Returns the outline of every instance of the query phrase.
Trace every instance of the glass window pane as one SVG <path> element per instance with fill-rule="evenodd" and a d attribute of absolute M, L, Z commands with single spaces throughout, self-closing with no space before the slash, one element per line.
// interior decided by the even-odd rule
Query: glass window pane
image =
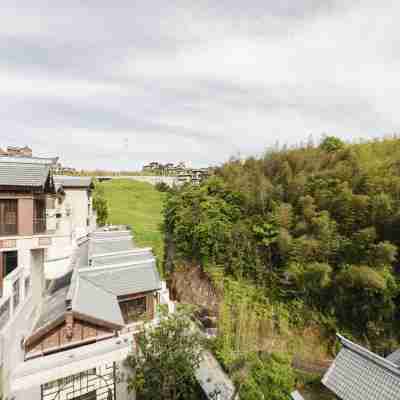
<path fill-rule="evenodd" d="M 3 252 L 3 277 L 5 277 L 13 271 L 18 267 L 18 252 L 16 251 L 6 251 L 8 252 Z"/>

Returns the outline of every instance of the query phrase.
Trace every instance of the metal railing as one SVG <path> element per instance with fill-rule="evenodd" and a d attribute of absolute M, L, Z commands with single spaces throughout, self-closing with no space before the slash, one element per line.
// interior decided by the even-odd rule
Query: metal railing
<path fill-rule="evenodd" d="M 46 218 L 34 218 L 33 221 L 33 228 L 34 234 L 45 233 L 46 231 Z"/>
<path fill-rule="evenodd" d="M 10 224 L 6 224 L 2 223 L 1 225 L 0 223 L 0 236 L 16 235 L 18 232 L 18 226 L 16 223 Z"/>
<path fill-rule="evenodd" d="M 22 269 L 23 268 L 19 267 L 7 276 L 5 279 L 9 288 L 8 292 L 4 297 L 0 299 L 0 331 L 11 321 L 18 311 L 23 301 L 24 301 L 29 297 L 31 289 L 31 280 L 30 276 L 23 277 L 22 273 Z"/>

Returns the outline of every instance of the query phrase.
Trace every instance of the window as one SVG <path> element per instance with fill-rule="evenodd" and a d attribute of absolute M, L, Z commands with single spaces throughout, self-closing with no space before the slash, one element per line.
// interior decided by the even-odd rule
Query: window
<path fill-rule="evenodd" d="M 112 400 L 117 398 L 115 393 L 116 383 L 116 375 L 117 371 L 115 363 L 108 365 L 102 365 L 87 371 L 83 371 L 79 373 L 47 383 L 41 386 L 41 400 L 60 400 L 64 399 L 73 400 Z"/>
<path fill-rule="evenodd" d="M 13 235 L 17 234 L 18 213 L 17 212 L 17 200 L 13 199 L 13 200 L 6 199 L 8 200 L 0 199 L 0 235 Z"/>
<path fill-rule="evenodd" d="M 8 252 L 3 252 L 3 278 L 10 274 L 13 271 L 18 267 L 18 252 L 16 251 L 6 251 Z"/>
<path fill-rule="evenodd" d="M 120 303 L 120 307 L 122 312 L 125 323 L 131 323 L 145 318 L 147 309 L 146 304 L 146 297 L 140 297 L 132 300 L 124 301 Z"/>
<path fill-rule="evenodd" d="M 44 233 L 46 230 L 46 203 L 45 199 L 35 199 L 34 202 L 34 222 L 33 220 L 34 228 L 34 232 L 35 234 L 40 233 Z"/>

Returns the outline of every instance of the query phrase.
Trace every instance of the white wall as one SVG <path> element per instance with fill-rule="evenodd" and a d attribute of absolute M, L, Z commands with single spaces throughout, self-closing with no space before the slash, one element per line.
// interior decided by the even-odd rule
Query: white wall
<path fill-rule="evenodd" d="M 71 235 L 75 238 L 78 238 L 82 236 L 95 228 L 95 224 L 92 220 L 96 217 L 92 207 L 92 198 L 86 188 L 75 188 L 73 189 L 65 188 L 65 195 L 61 203 L 58 200 L 56 205 L 57 213 L 61 213 L 61 217 L 57 221 L 57 234 L 67 234 Z M 89 226 L 86 224 L 89 218 Z"/>

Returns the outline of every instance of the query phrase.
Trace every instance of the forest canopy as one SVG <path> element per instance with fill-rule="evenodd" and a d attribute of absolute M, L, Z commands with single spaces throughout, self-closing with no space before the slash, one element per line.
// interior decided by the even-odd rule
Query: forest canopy
<path fill-rule="evenodd" d="M 211 266 L 218 267 L 234 279 L 245 279 L 264 289 L 267 296 L 274 301 L 287 302 L 300 299 L 310 308 L 334 321 L 336 328 L 377 346 L 388 347 L 399 339 L 400 303 L 398 250 L 400 243 L 400 140 L 396 138 L 357 144 L 347 144 L 334 137 L 326 137 L 318 147 L 311 144 L 300 148 L 269 151 L 261 158 L 233 159 L 216 170 L 214 175 L 199 186 L 188 185 L 169 194 L 165 209 L 165 224 L 166 236 L 175 249 L 175 259 L 200 264 L 205 271 Z"/>

